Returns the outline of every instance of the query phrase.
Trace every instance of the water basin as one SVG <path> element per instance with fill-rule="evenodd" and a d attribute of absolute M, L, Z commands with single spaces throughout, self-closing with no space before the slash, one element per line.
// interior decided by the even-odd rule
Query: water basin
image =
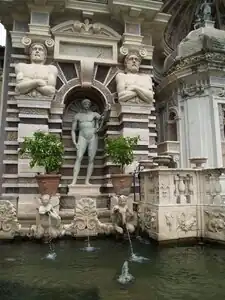
<path fill-rule="evenodd" d="M 122 265 L 130 257 L 128 241 L 117 242 L 111 240 L 92 241 L 92 246 L 99 250 L 92 252 L 81 251 L 85 243 L 81 241 L 60 241 L 55 245 L 54 250 L 56 254 L 55 259 L 46 259 L 49 250 L 48 245 L 42 245 L 30 242 L 20 243 L 0 244 L 0 300 L 68 300 L 72 299 L 81 300 L 189 300 L 223 299 L 225 294 L 225 249 L 213 246 L 207 246 L 160 248 L 152 244 L 143 244 L 136 240 L 133 241 L 134 252 L 149 259 L 141 263 L 129 261 L 129 271 L 134 277 L 134 281 L 126 286 L 121 286 L 117 279 L 120 274 Z"/>

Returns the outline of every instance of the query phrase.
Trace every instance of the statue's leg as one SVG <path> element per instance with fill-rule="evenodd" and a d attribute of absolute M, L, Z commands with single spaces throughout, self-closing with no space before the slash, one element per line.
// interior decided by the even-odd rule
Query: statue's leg
<path fill-rule="evenodd" d="M 87 141 L 84 137 L 80 136 L 79 136 L 77 145 L 78 145 L 76 161 L 74 167 L 73 174 L 73 178 L 72 185 L 74 185 L 76 184 L 78 175 L 80 170 L 81 164 L 81 162 L 87 147 Z"/>
<path fill-rule="evenodd" d="M 93 172 L 94 164 L 94 159 L 97 151 L 98 143 L 98 136 L 96 135 L 89 141 L 88 148 L 88 165 L 87 174 L 85 182 L 85 184 L 90 184 L 90 179 Z"/>

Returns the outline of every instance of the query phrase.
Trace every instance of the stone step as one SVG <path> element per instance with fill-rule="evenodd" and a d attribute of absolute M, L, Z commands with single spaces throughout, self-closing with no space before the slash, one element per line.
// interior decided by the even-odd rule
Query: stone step
<path fill-rule="evenodd" d="M 96 185 L 94 184 L 99 185 L 103 185 L 105 181 L 104 178 L 104 176 L 92 176 L 90 182 L 90 183 Z M 73 179 L 73 177 L 71 176 L 66 176 L 66 178 L 64 177 L 62 177 L 60 184 L 60 186 L 64 188 L 71 184 Z M 86 176 L 79 176 L 77 182 L 77 184 L 84 184 Z"/>
<path fill-rule="evenodd" d="M 68 196 L 70 195 L 62 194 L 60 198 L 60 210 L 70 209 L 74 209 L 75 205 L 75 200 L 73 196 Z M 102 194 L 97 198 L 96 203 L 98 209 L 108 209 L 110 206 L 110 198 L 108 194 Z M 91 194 L 89 197 L 91 198 Z"/>

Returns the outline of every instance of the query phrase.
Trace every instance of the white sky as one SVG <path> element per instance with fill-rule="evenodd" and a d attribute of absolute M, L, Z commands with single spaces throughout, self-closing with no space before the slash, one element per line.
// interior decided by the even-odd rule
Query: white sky
<path fill-rule="evenodd" d="M 5 46 L 6 32 L 2 24 L 0 22 L 0 44 L 1 46 Z"/>

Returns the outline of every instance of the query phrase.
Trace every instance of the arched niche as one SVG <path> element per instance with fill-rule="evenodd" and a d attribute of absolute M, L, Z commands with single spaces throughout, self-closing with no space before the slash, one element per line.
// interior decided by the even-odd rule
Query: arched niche
<path fill-rule="evenodd" d="M 175 109 L 171 109 L 169 112 L 169 114 L 167 124 L 167 139 L 170 141 L 178 141 L 178 133 L 177 122 L 178 118 L 177 111 Z"/>
<path fill-rule="evenodd" d="M 75 114 L 79 112 L 81 108 L 81 101 L 87 97 L 92 103 L 91 110 L 102 114 L 105 108 L 106 101 L 104 95 L 98 91 L 95 87 L 81 87 L 80 85 L 76 85 L 69 89 L 65 94 L 62 100 L 64 105 L 64 109 L 62 117 L 62 138 L 65 150 L 65 165 L 61 172 L 63 177 L 64 176 L 68 178 L 68 184 L 72 181 L 72 177 L 74 165 L 76 158 L 77 153 L 73 143 L 71 134 L 72 124 Z M 91 183 L 96 184 L 102 184 L 105 175 L 104 170 L 104 136 L 108 126 L 103 126 L 102 130 L 98 131 L 98 147 L 94 162 L 94 170 L 91 179 Z M 88 163 L 88 154 L 86 149 L 81 164 L 81 169 L 79 173 L 78 180 L 78 184 L 83 184 L 86 176 Z M 76 132 L 76 138 L 78 141 L 79 131 L 79 121 L 78 126 Z"/>
<path fill-rule="evenodd" d="M 92 102 L 91 110 L 98 112 L 100 114 L 102 114 L 105 108 L 107 102 L 105 98 L 102 93 L 101 93 L 96 89 L 92 87 L 88 88 L 84 88 L 80 86 L 76 86 L 68 91 L 65 95 L 64 98 L 64 115 L 63 117 L 64 121 L 71 122 L 74 114 L 75 114 L 80 111 L 81 107 L 81 103 L 83 99 L 88 99 Z"/>
<path fill-rule="evenodd" d="M 96 80 L 93 80 L 93 83 L 91 87 L 86 88 L 81 86 L 79 78 L 75 78 L 65 83 L 64 84 L 58 91 L 55 97 L 54 102 L 55 106 L 60 105 L 64 105 L 68 102 L 68 98 L 71 98 L 75 93 L 80 96 L 85 97 L 85 93 L 86 94 L 93 98 L 99 98 L 101 103 L 101 108 L 104 109 L 108 104 L 112 104 L 114 101 L 114 96 L 106 86 L 100 82 Z"/>

